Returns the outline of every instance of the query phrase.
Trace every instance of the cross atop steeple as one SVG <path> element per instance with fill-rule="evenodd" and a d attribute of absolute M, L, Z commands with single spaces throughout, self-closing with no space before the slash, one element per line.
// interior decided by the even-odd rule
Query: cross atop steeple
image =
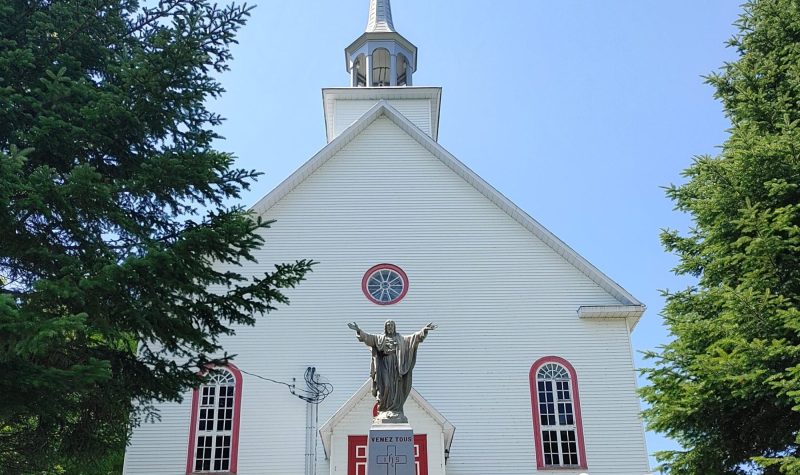
<path fill-rule="evenodd" d="M 370 0 L 369 17 L 366 32 L 395 32 L 392 20 L 391 7 L 390 0 Z"/>
<path fill-rule="evenodd" d="M 393 26 L 390 0 L 370 0 L 369 15 L 366 31 L 345 50 L 347 71 L 351 74 L 351 87 L 412 86 L 412 74 L 416 71 L 417 59 L 417 48 L 396 31 Z"/>

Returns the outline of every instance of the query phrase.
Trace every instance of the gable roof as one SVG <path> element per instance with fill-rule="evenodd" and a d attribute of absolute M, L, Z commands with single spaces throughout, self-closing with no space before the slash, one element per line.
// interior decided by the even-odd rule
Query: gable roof
<path fill-rule="evenodd" d="M 366 397 L 371 397 L 371 379 L 367 379 L 357 392 L 345 402 L 342 407 L 338 409 L 330 419 L 321 426 L 319 430 L 326 458 L 330 458 L 331 441 L 334 427 L 340 423 L 355 407 L 358 403 Z M 435 421 L 441 426 L 444 436 L 444 444 L 445 454 L 449 451 L 454 436 L 455 428 L 445 417 L 426 400 L 422 397 L 416 389 L 412 387 L 409 398 L 413 400 Z"/>
<path fill-rule="evenodd" d="M 252 206 L 251 210 L 261 215 L 283 198 L 327 161 L 334 156 L 377 119 L 383 117 L 389 119 L 449 168 L 559 255 L 620 302 L 620 306 L 605 307 L 605 317 L 632 318 L 633 327 L 646 308 L 642 303 L 571 248 L 466 166 L 384 100 L 380 100 L 357 120 L 273 190 Z"/>

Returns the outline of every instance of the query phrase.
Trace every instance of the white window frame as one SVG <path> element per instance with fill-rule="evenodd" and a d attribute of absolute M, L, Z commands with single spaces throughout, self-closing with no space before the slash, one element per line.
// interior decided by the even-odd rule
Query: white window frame
<path fill-rule="evenodd" d="M 238 412 L 237 401 L 237 376 L 227 368 L 223 367 L 214 368 L 207 382 L 197 389 L 197 406 L 196 411 L 193 415 L 193 435 L 194 449 L 191 459 L 190 473 L 234 473 L 233 469 L 235 457 L 235 432 Z"/>
<path fill-rule="evenodd" d="M 536 375 L 536 382 L 537 402 L 539 406 L 539 419 L 538 423 L 543 457 L 542 464 L 545 468 L 571 468 L 580 467 L 581 461 L 581 447 L 578 435 L 578 420 L 579 416 L 576 409 L 574 393 L 574 379 L 567 368 L 557 362 L 545 362 L 538 369 Z M 565 450 L 565 445 L 574 444 L 574 450 Z M 553 412 L 543 412 L 541 408 L 552 407 Z M 548 450 L 548 443 L 552 449 L 554 444 L 556 451 Z M 565 455 L 571 459 L 569 463 L 565 463 Z M 548 454 L 551 458 L 548 464 L 547 458 Z M 552 397 L 552 401 L 548 399 L 548 395 Z M 551 438 L 555 434 L 555 441 Z M 544 423 L 547 418 L 548 425 Z"/>

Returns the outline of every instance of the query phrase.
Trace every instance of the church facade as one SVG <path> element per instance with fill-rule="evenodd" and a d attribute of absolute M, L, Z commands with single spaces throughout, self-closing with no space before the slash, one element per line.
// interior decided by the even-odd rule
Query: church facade
<path fill-rule="evenodd" d="M 405 403 L 405 413 L 414 431 L 414 463 L 418 475 L 561 474 L 643 475 L 649 471 L 630 338 L 645 306 L 461 163 L 437 142 L 442 88 L 413 86 L 418 49 L 394 29 L 389 0 L 371 0 L 367 30 L 346 49 L 350 86 L 322 90 L 328 144 L 252 208 L 252 212 L 275 222 L 265 234 L 266 246 L 244 270 L 257 277 L 277 263 L 310 257 L 319 262 L 302 285 L 287 292 L 292 303 L 224 341 L 227 353 L 237 355 L 229 367 L 217 368 L 206 384 L 187 394 L 183 403 L 159 404 L 160 420 L 136 427 L 124 462 L 125 475 L 175 475 L 195 473 L 365 475 L 366 437 L 376 408 L 369 378 L 371 353 L 346 325 L 354 321 L 368 333 L 381 333 L 387 320 L 395 320 L 398 333 L 412 334 L 434 321 L 438 326 L 418 349 L 411 393 Z"/>

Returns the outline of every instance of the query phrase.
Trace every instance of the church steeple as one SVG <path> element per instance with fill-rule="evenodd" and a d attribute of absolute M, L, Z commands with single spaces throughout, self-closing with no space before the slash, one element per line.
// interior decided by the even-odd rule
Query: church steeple
<path fill-rule="evenodd" d="M 369 18 L 366 30 L 366 32 L 395 32 L 392 21 L 390 0 L 371 0 L 370 3 Z"/>
<path fill-rule="evenodd" d="M 354 124 L 354 117 L 360 117 L 379 105 L 383 111 L 390 110 L 400 114 L 423 133 L 436 141 L 438 137 L 441 87 L 412 87 L 412 78 L 417 68 L 417 48 L 396 31 L 393 21 L 390 0 L 369 0 L 369 12 L 366 31 L 345 49 L 346 68 L 352 78 L 348 87 L 323 88 L 323 107 L 325 115 L 326 136 L 329 143 Z"/>
<path fill-rule="evenodd" d="M 390 0 L 370 0 L 369 16 L 366 31 L 345 50 L 346 56 L 346 67 L 351 76 L 351 87 L 412 86 L 412 75 L 416 70 L 417 48 L 400 34 L 395 31 L 392 19 Z"/>

